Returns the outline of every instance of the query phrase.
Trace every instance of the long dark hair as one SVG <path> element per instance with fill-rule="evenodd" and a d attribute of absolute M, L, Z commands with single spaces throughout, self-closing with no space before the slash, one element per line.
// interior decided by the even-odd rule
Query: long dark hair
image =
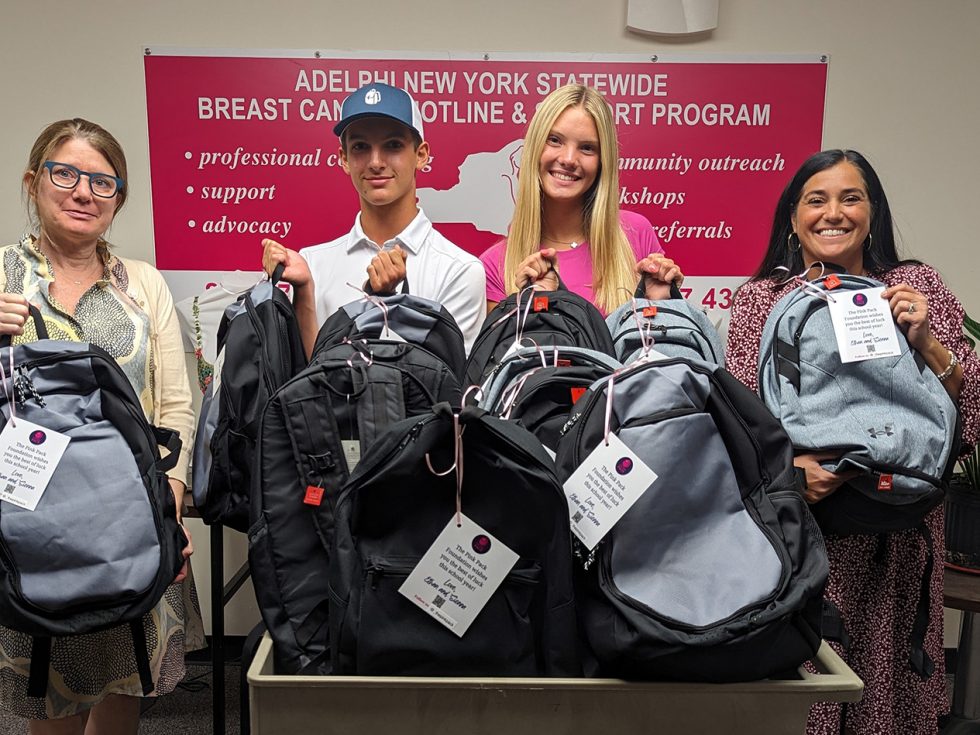
<path fill-rule="evenodd" d="M 865 157 L 854 150 L 833 149 L 822 151 L 811 156 L 803 163 L 781 194 L 775 209 L 768 247 L 763 259 L 752 280 L 761 280 L 770 277 L 777 266 L 787 267 L 792 274 L 800 273 L 805 266 L 801 249 L 790 249 L 788 239 L 792 231 L 792 215 L 798 203 L 801 192 L 807 181 L 816 174 L 846 161 L 856 166 L 861 173 L 868 193 L 871 207 L 870 240 L 863 249 L 863 263 L 865 270 L 871 273 L 885 271 L 904 263 L 919 263 L 913 260 L 902 260 L 897 253 L 893 221 L 888 202 L 877 173 Z"/>

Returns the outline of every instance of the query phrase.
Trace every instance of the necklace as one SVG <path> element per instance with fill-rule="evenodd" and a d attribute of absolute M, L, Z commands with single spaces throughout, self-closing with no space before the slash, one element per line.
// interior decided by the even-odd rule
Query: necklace
<path fill-rule="evenodd" d="M 70 276 L 66 276 L 67 280 L 71 281 L 74 285 L 79 286 L 86 280 L 85 278 L 75 279 Z M 93 266 L 89 265 L 86 272 L 91 271 Z M 102 267 L 101 260 L 97 260 L 96 262 Z"/>
<path fill-rule="evenodd" d="M 576 240 L 568 241 L 564 241 L 554 238 L 549 237 L 542 235 L 542 241 L 549 242 L 561 245 L 565 245 L 572 249 L 577 248 L 581 243 L 582 238 Z"/>

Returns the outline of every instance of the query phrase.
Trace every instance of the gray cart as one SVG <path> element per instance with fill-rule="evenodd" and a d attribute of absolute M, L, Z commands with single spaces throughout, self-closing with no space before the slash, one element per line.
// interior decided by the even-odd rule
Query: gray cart
<path fill-rule="evenodd" d="M 437 733 L 465 735 L 554 735 L 571 734 L 636 735 L 642 733 L 719 735 L 726 732 L 762 735 L 803 734 L 810 704 L 819 701 L 855 702 L 861 698 L 864 684 L 824 641 L 814 661 L 818 674 L 800 670 L 795 678 L 731 684 L 632 682 L 609 679 L 564 679 L 281 676 L 272 674 L 272 641 L 266 633 L 248 673 L 252 735 L 382 734 L 395 731 L 400 735 L 430 735 Z"/>

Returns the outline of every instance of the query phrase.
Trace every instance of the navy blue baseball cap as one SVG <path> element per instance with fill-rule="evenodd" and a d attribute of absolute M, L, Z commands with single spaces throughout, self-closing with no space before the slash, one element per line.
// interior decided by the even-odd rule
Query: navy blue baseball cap
<path fill-rule="evenodd" d="M 417 103 L 406 91 L 386 84 L 376 83 L 363 86 L 348 96 L 342 104 L 340 120 L 333 129 L 334 134 L 341 136 L 346 128 L 358 119 L 370 117 L 386 117 L 402 123 L 412 129 L 424 140 L 422 117 Z"/>

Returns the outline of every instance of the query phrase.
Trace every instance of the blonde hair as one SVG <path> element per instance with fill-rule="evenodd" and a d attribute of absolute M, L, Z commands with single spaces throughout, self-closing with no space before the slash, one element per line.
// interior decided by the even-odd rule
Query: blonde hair
<path fill-rule="evenodd" d="M 32 204 L 32 195 L 36 195 L 40 184 L 43 165 L 59 147 L 70 140 L 77 139 L 85 141 L 108 161 L 114 170 L 114 175 L 126 181 L 128 172 L 125 156 L 119 142 L 107 131 L 97 124 L 80 118 L 74 118 L 54 122 L 48 125 L 40 134 L 32 146 L 25 174 L 32 174 L 31 182 L 25 192 L 28 196 L 28 216 L 32 227 L 38 224 L 36 211 Z M 115 196 L 114 214 L 119 212 L 125 203 L 129 186 L 123 186 Z"/>
<path fill-rule="evenodd" d="M 542 101 L 529 124 L 524 142 L 514 215 L 508 233 L 504 267 L 505 286 L 508 294 L 516 292 L 515 273 L 519 264 L 540 249 L 543 206 L 539 164 L 547 139 L 558 117 L 569 108 L 580 107 L 588 113 L 595 123 L 599 139 L 600 166 L 596 181 L 586 195 L 583 211 L 584 227 L 589 238 L 593 272 L 593 290 L 595 303 L 604 311 L 610 312 L 626 301 L 635 288 L 638 278 L 635 269 L 635 258 L 619 220 L 618 142 L 610 110 L 605 98 L 598 91 L 583 85 L 566 85 L 555 90 Z"/>

